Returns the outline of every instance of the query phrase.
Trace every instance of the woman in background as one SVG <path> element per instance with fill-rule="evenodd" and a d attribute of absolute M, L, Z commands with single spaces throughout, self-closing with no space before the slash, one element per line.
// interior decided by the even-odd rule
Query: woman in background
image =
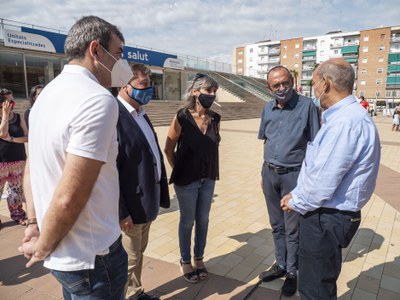
<path fill-rule="evenodd" d="M 28 131 L 24 120 L 20 114 L 13 112 L 14 100 L 12 91 L 2 88 L 0 91 L 0 107 L 1 117 L 0 128 L 0 192 L 2 192 L 7 181 L 8 187 L 7 203 L 11 218 L 16 222 L 22 225 L 26 225 L 26 214 L 22 207 L 23 201 L 22 179 L 26 158 L 25 146 L 24 144 L 28 139 L 27 135 Z"/>
<path fill-rule="evenodd" d="M 170 127 L 165 147 L 165 153 L 169 163 L 173 169 L 169 183 L 174 183 L 174 188 L 179 204 L 180 213 L 179 232 L 179 242 L 181 258 L 180 263 L 184 279 L 189 282 L 194 283 L 207 277 L 208 273 L 203 261 L 207 235 L 210 211 L 215 185 L 215 181 L 219 179 L 219 173 L 218 150 L 220 138 L 219 133 L 220 115 L 210 109 L 215 99 L 218 86 L 217 82 L 207 75 L 198 74 L 190 85 L 184 98 L 187 102 L 186 106 L 178 111 L 173 120 Z M 194 267 L 191 262 L 191 246 L 192 228 L 195 223 Z M 176 155 L 174 150 L 177 145 Z"/>
<path fill-rule="evenodd" d="M 40 84 L 31 88 L 29 97 L 30 107 L 25 111 L 24 115 L 24 119 L 26 124 L 29 130 L 29 116 L 31 109 L 33 106 L 37 98 L 43 89 L 44 87 L 44 85 Z"/>

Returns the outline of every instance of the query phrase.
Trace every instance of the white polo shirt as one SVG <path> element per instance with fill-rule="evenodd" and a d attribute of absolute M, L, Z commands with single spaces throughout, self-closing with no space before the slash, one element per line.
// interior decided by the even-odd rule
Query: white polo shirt
<path fill-rule="evenodd" d="M 116 127 L 118 116 L 118 105 L 115 99 L 108 90 L 101 86 L 93 74 L 83 67 L 75 65 L 66 65 L 61 74 L 48 84 L 37 99 L 30 115 L 29 146 L 29 157 L 32 191 L 39 228 L 61 177 L 65 163 L 67 153 L 104 162 L 89 199 L 74 225 L 68 233 L 61 241 L 55 250 L 45 261 L 44 266 L 51 269 L 63 271 L 71 271 L 85 269 L 93 269 L 96 254 L 108 254 L 108 248 L 121 234 L 119 224 L 118 207 L 119 191 L 116 161 L 118 149 Z"/>

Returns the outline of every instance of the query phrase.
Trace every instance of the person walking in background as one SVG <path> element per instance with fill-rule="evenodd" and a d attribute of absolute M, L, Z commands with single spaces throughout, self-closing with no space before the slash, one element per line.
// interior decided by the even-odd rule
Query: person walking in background
<path fill-rule="evenodd" d="M 320 64 L 314 72 L 313 77 L 314 88 L 321 101 L 321 106 L 325 109 L 322 116 L 323 125 L 313 142 L 308 144 L 306 154 L 298 180 L 297 185 L 289 194 L 284 196 L 281 201 L 282 209 L 288 213 L 300 213 L 299 280 L 299 290 L 301 299 L 313 300 L 330 299 L 337 299 L 337 289 L 336 282 L 341 271 L 342 255 L 342 249 L 348 246 L 356 232 L 361 222 L 361 209 L 371 197 L 375 187 L 380 161 L 380 143 L 378 133 L 374 123 L 367 111 L 358 104 L 356 99 L 352 94 L 355 76 L 354 71 L 349 63 L 341 59 L 331 59 Z"/>
<path fill-rule="evenodd" d="M 365 100 L 364 96 L 361 96 L 360 99 L 360 103 L 365 109 L 369 110 L 369 105 L 368 101 Z"/>
<path fill-rule="evenodd" d="M 24 114 L 24 119 L 26 124 L 29 130 L 29 115 L 32 108 L 37 98 L 40 94 L 44 87 L 44 85 L 40 84 L 39 85 L 33 86 L 30 91 L 29 98 L 30 107 L 27 109 L 26 110 Z"/>
<path fill-rule="evenodd" d="M 167 178 L 163 158 L 155 131 L 143 107 L 150 101 L 153 94 L 150 77 L 151 73 L 150 69 L 142 64 L 136 63 L 131 66 L 133 77 L 126 86 L 121 88 L 118 95 L 119 117 L 117 126 L 119 150 L 117 161 L 117 166 L 119 174 L 119 181 L 120 193 L 119 204 L 120 225 L 123 232 L 122 243 L 128 255 L 128 285 L 126 298 L 132 300 L 156 300 L 160 298 L 145 294 L 141 279 L 143 260 L 143 254 L 148 244 L 149 234 L 151 224 L 157 217 L 160 206 L 166 208 L 170 207 L 170 202 Z"/>
<path fill-rule="evenodd" d="M 275 95 L 275 100 L 267 102 L 263 110 L 259 129 L 258 138 L 264 141 L 264 162 L 262 168 L 262 187 L 266 202 L 275 246 L 275 253 L 276 261 L 270 269 L 261 273 L 258 277 L 266 282 L 285 276 L 286 278 L 282 287 L 282 294 L 286 296 L 293 296 L 297 289 L 298 247 L 298 221 L 299 215 L 296 213 L 290 214 L 283 212 L 280 206 L 280 200 L 296 186 L 297 179 L 305 154 L 307 143 L 312 141 L 320 128 L 319 110 L 313 103 L 312 99 L 297 94 L 293 89 L 293 79 L 289 70 L 282 66 L 276 66 L 270 70 L 267 76 L 268 89 Z"/>
<path fill-rule="evenodd" d="M 28 227 L 20 251 L 29 259 L 27 267 L 44 260 L 44 266 L 50 269 L 53 276 L 62 284 L 64 299 L 124 299 L 127 276 L 127 255 L 122 245 L 118 206 L 119 193 L 118 172 L 116 165 L 118 150 L 117 134 L 118 108 L 117 101 L 106 88 L 126 85 L 133 75 L 126 60 L 122 60 L 124 38 L 118 28 L 102 19 L 94 16 L 80 18 L 69 30 L 65 43 L 65 51 L 68 61 L 62 72 L 43 89 L 30 114 L 29 147 L 29 158 L 24 178 L 24 184 L 28 210 L 28 223 L 33 225 Z"/>
<path fill-rule="evenodd" d="M 399 119 L 400 113 L 400 111 L 398 110 L 394 112 L 393 116 L 392 131 L 399 131 L 400 117 Z"/>
<path fill-rule="evenodd" d="M 220 139 L 219 133 L 220 121 L 220 115 L 210 109 L 215 99 L 218 86 L 217 82 L 207 75 L 198 73 L 187 90 L 184 99 L 187 103 L 185 107 L 177 112 L 170 126 L 165 146 L 165 153 L 169 163 L 173 169 L 170 179 L 170 183 L 174 183 L 174 187 L 179 204 L 180 213 L 179 230 L 179 243 L 181 258 L 180 262 L 184 279 L 189 282 L 194 283 L 207 277 L 208 272 L 203 261 L 207 237 L 210 210 L 215 186 L 215 181 L 219 179 L 219 154 L 218 150 Z M 195 223 L 194 269 L 191 260 L 191 246 L 192 228 Z M 177 149 L 175 154 L 176 145 Z"/>
<path fill-rule="evenodd" d="M 25 146 L 24 144 L 28 139 L 28 131 L 24 120 L 21 115 L 12 111 L 15 104 L 12 91 L 2 87 L 0 90 L 0 116 L 1 120 L 0 125 L 0 195 L 2 192 L 7 182 L 7 203 L 11 219 L 22 225 L 26 225 L 26 214 L 23 208 L 23 200 L 24 198 L 22 185 L 22 181 L 26 158 Z M 1 227 L 1 219 L 0 224 Z"/>

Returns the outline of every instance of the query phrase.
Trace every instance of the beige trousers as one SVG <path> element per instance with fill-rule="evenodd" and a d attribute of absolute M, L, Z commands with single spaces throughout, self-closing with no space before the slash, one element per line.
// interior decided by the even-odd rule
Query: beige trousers
<path fill-rule="evenodd" d="M 144 290 L 142 286 L 141 279 L 142 268 L 143 262 L 143 254 L 146 248 L 148 243 L 149 231 L 151 222 L 143 224 L 134 224 L 132 229 L 128 231 L 122 233 L 122 243 L 128 255 L 128 285 L 126 294 L 126 298 L 135 297 L 139 295 Z"/>

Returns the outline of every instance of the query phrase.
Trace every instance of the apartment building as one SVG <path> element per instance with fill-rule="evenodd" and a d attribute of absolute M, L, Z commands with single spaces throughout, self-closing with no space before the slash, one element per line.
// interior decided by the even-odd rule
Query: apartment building
<path fill-rule="evenodd" d="M 318 64 L 330 58 L 342 57 L 352 65 L 356 75 L 356 80 L 354 86 L 354 94 L 358 97 L 363 96 L 370 100 L 377 99 L 386 100 L 390 99 L 394 102 L 399 102 L 400 96 L 400 26 L 395 26 L 348 32 L 335 31 L 329 32 L 324 35 L 312 37 L 304 37 L 273 41 L 263 41 L 236 48 L 241 50 L 240 65 L 235 55 L 234 65 L 240 66 L 241 72 L 236 73 L 266 79 L 267 73 L 272 67 L 280 64 L 288 68 L 296 78 L 296 86 L 299 92 L 309 96 L 313 94 L 311 86 L 312 72 Z"/>

